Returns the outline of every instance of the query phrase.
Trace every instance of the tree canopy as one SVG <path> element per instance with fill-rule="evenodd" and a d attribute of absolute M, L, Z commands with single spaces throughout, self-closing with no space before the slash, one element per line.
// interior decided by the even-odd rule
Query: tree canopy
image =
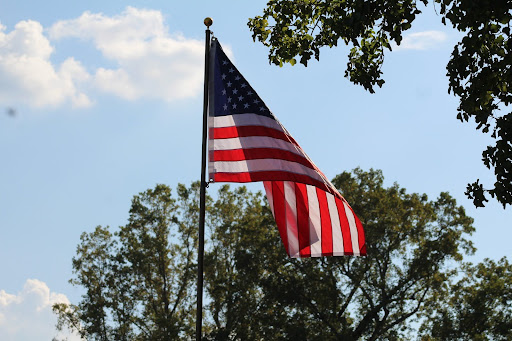
<path fill-rule="evenodd" d="M 497 261 L 486 259 L 481 263 L 475 265 L 471 264 L 466 264 L 462 267 L 463 275 L 450 289 L 442 299 L 444 306 L 435 311 L 425 322 L 422 328 L 429 331 L 429 337 L 424 337 L 425 340 L 512 340 L 512 266 L 505 257 Z"/>
<path fill-rule="evenodd" d="M 197 200 L 188 196 L 188 190 L 183 186 L 179 186 L 180 202 L 172 197 L 170 187 L 158 185 L 154 188 L 133 197 L 128 223 L 113 234 L 108 227 L 99 226 L 92 232 L 82 234 L 72 265 L 75 276 L 70 282 L 85 289 L 82 299 L 77 305 L 56 304 L 52 309 L 59 314 L 58 329 L 67 326 L 77 331 L 86 340 L 174 340 L 193 332 L 193 322 L 191 314 L 194 302 L 192 289 L 195 282 L 195 265 L 193 258 L 196 254 L 196 238 L 197 214 L 190 214 L 190 207 L 196 207 Z M 185 218 L 178 221 L 179 213 Z"/>
<path fill-rule="evenodd" d="M 512 268 L 505 259 L 495 264 L 491 260 L 475 266 L 466 263 L 460 273 L 464 256 L 473 252 L 473 246 L 468 238 L 473 231 L 472 220 L 448 193 L 441 193 L 437 199 L 429 200 L 425 194 L 409 193 L 397 184 L 385 188 L 381 171 L 355 169 L 353 173 L 341 173 L 333 181 L 358 214 L 365 227 L 368 250 L 368 257 L 332 257 L 301 259 L 289 259 L 282 245 L 270 209 L 261 193 L 252 193 L 242 186 L 232 189 L 227 185 L 220 187 L 216 196 L 207 198 L 207 230 L 205 262 L 205 314 L 203 332 L 205 340 L 400 340 L 415 336 L 431 340 L 443 340 L 450 330 L 452 339 L 472 339 L 479 334 L 483 340 L 510 337 Z M 198 183 L 188 187 L 179 185 L 174 196 L 168 186 L 160 185 L 133 197 L 128 223 L 112 233 L 106 226 L 83 234 L 73 261 L 74 276 L 72 282 L 86 291 L 77 305 L 56 304 L 53 309 L 59 316 L 59 327 L 70 326 L 89 340 L 187 340 L 193 338 L 195 310 L 194 301 L 196 239 Z M 481 323 L 478 328 L 465 329 L 474 322 Z M 487 301 L 475 300 L 474 292 Z M 485 306 L 485 317 L 477 313 Z"/>
<path fill-rule="evenodd" d="M 432 4 L 438 11 L 441 20 L 445 25 L 450 24 L 465 36 L 455 45 L 447 67 L 447 75 L 449 79 L 449 91 L 459 98 L 457 118 L 462 121 L 474 120 L 482 133 L 490 133 L 495 143 L 482 152 L 483 162 L 489 169 L 493 169 L 496 180 L 492 187 L 486 189 L 479 179 L 467 186 L 466 194 L 477 207 L 484 205 L 490 195 L 503 205 L 512 204 L 512 113 L 505 110 L 512 100 L 512 44 L 509 40 L 510 36 L 511 4 L 509 0 L 420 0 L 423 5 Z M 391 41 L 399 45 L 406 31 L 411 28 L 417 15 L 421 14 L 417 1 L 409 0 L 299 0 L 270 0 L 260 16 L 249 19 L 248 24 L 253 33 L 253 37 L 269 48 L 269 62 L 279 65 L 286 63 L 294 64 L 298 61 L 306 66 L 313 55 L 318 61 L 321 47 L 335 47 L 341 42 L 351 46 L 345 75 L 352 83 L 361 85 L 372 93 L 384 84 L 381 71 L 386 51 L 392 51 Z"/>
<path fill-rule="evenodd" d="M 352 205 L 364 225 L 368 247 L 368 258 L 332 257 L 316 259 L 287 259 L 275 228 L 269 231 L 268 226 L 272 217 L 268 207 L 253 204 L 254 197 L 238 189 L 238 196 L 223 187 L 215 206 L 229 208 L 228 212 L 221 212 L 211 236 L 215 245 L 222 244 L 222 258 L 216 252 L 210 253 L 207 277 L 208 288 L 214 298 L 209 310 L 214 316 L 223 316 L 219 323 L 215 317 L 211 340 L 224 340 L 230 334 L 233 340 L 356 340 L 361 339 L 368 340 L 405 338 L 408 332 L 413 332 L 406 322 L 414 318 L 418 319 L 427 308 L 436 310 L 439 292 L 455 274 L 455 269 L 446 266 L 451 262 L 460 262 L 464 254 L 473 252 L 472 243 L 465 238 L 473 231 L 472 221 L 447 193 L 441 193 L 437 200 L 431 202 L 426 195 L 410 194 L 396 184 L 384 189 L 382 172 L 356 170 L 354 174 L 342 173 L 332 182 Z M 261 211 L 260 218 L 249 223 L 244 212 Z M 249 319 L 239 309 L 250 311 Z"/>

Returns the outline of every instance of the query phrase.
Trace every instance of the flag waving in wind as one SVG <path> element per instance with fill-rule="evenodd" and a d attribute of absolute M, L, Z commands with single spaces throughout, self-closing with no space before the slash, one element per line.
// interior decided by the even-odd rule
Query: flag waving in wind
<path fill-rule="evenodd" d="M 248 182 L 263 181 L 268 200 L 286 250 L 290 257 L 308 257 L 354 255 L 366 255 L 365 239 L 362 225 L 350 206 L 325 176 L 309 158 L 295 140 L 274 116 L 254 90 L 227 57 L 217 39 L 213 38 L 211 46 L 210 55 L 209 115 L 208 119 L 209 137 L 209 179 L 213 182 Z"/>

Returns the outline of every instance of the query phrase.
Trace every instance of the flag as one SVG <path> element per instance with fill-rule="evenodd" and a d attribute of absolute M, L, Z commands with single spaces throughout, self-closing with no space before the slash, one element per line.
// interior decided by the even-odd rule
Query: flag
<path fill-rule="evenodd" d="M 211 45 L 210 56 L 208 133 L 208 152 L 209 156 L 208 169 L 210 182 L 236 182 L 241 183 L 263 181 L 267 197 L 284 246 L 290 257 L 309 257 L 355 255 L 366 255 L 364 232 L 360 221 L 348 203 L 306 154 L 295 140 L 275 117 L 262 100 L 225 54 L 218 40 L 214 38 Z"/>

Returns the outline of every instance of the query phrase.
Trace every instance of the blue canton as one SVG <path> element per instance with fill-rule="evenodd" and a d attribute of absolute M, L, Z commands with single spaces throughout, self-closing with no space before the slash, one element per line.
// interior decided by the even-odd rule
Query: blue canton
<path fill-rule="evenodd" d="M 212 42 L 212 53 L 214 53 L 213 87 L 214 97 L 214 110 L 213 115 L 220 116 L 242 114 L 252 113 L 264 116 L 273 117 L 269 110 L 265 104 L 237 69 L 227 57 L 218 41 L 215 38 Z"/>

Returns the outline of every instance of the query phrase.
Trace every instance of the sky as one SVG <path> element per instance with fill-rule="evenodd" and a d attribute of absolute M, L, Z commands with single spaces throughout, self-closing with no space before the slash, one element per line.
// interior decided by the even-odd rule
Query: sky
<path fill-rule="evenodd" d="M 320 62 L 311 61 L 307 69 L 301 65 L 278 67 L 268 63 L 267 50 L 261 43 L 254 43 L 247 25 L 248 18 L 261 14 L 266 1 L 122 1 L 0 0 L 0 340 L 47 340 L 56 335 L 51 305 L 56 302 L 78 302 L 82 291 L 67 282 L 72 276 L 71 262 L 82 232 L 91 232 L 98 225 L 116 227 L 126 224 L 131 197 L 161 182 L 174 188 L 179 183 L 189 184 L 200 178 L 200 170 L 205 16 L 213 17 L 212 31 L 232 57 L 235 65 L 317 165 L 329 178 L 357 167 L 382 169 L 387 187 L 396 182 L 410 192 L 425 193 L 432 199 L 447 190 L 475 221 L 476 232 L 471 236 L 478 252 L 467 260 L 478 262 L 485 258 L 498 259 L 512 254 L 512 211 L 492 201 L 484 208 L 475 209 L 464 193 L 467 183 L 480 179 L 485 184 L 492 184 L 492 173 L 481 163 L 481 152 L 492 140 L 476 130 L 473 123 L 460 123 L 456 118 L 457 99 L 449 94 L 445 66 L 460 34 L 443 25 L 433 6 L 425 8 L 399 46 L 386 54 L 383 70 L 386 83 L 372 95 L 344 78 L 348 48 L 321 49 Z M 263 190 L 262 184 L 251 184 L 251 190 Z M 212 184 L 208 190 L 213 193 L 220 185 Z"/>

